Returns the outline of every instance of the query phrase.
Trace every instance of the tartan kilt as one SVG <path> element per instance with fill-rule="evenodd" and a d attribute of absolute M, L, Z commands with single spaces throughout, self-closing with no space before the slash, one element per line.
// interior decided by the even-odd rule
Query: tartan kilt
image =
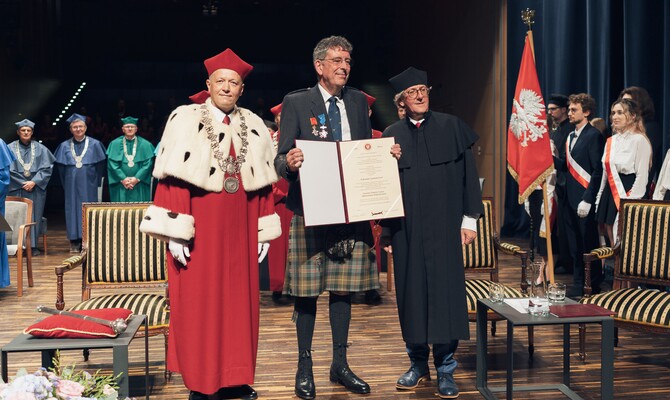
<path fill-rule="evenodd" d="M 350 258 L 334 261 L 325 254 L 325 227 L 304 227 L 304 216 L 294 215 L 291 222 L 289 238 L 289 249 L 284 287 L 284 293 L 290 295 L 298 297 L 315 297 L 326 291 L 356 292 L 379 288 L 379 280 L 374 249 L 370 252 L 371 246 L 367 243 L 371 237 L 369 222 L 357 223 L 356 230 L 356 242 Z"/>

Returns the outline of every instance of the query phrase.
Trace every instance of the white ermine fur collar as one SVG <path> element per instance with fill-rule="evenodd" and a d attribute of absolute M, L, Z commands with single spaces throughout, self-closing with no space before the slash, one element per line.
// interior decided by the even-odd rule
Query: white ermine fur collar
<path fill-rule="evenodd" d="M 172 176 L 185 181 L 208 191 L 219 192 L 223 191 L 224 174 L 216 159 L 202 119 L 200 105 L 192 104 L 178 107 L 170 115 L 162 137 L 153 172 L 154 177 L 160 179 Z M 240 173 L 243 187 L 248 192 L 254 191 L 278 181 L 274 166 L 275 152 L 267 129 L 262 119 L 247 109 L 237 107 L 231 116 L 232 120 L 231 125 L 226 125 L 219 121 L 211 120 L 214 133 L 220 143 L 220 149 L 224 157 L 228 156 L 232 140 L 236 155 L 239 155 L 242 144 L 241 138 L 240 115 L 246 119 L 248 148 L 245 161 L 242 165 Z M 207 106 L 211 108 L 211 99 L 207 99 Z M 212 118 L 212 114 L 208 109 L 208 113 Z"/>

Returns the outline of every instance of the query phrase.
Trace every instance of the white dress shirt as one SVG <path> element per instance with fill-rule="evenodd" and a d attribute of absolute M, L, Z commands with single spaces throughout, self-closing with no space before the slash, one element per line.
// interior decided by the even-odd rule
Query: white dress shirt
<path fill-rule="evenodd" d="M 351 132 L 346 111 L 345 104 L 343 100 L 340 96 L 336 95 L 337 99 L 337 106 L 340 112 L 341 123 L 342 133 L 342 141 L 347 141 L 351 140 Z M 327 111 L 330 104 L 329 99 L 334 96 L 330 94 L 319 83 L 318 86 L 320 92 L 324 100 L 324 104 Z"/>
<path fill-rule="evenodd" d="M 570 153 L 574 148 L 574 147 L 578 140 L 581 133 L 588 123 L 588 122 L 581 127 L 582 128 L 576 129 L 568 135 L 567 143 L 568 143 Z M 571 142 L 570 134 L 571 136 L 574 132 L 574 137 Z"/>
<path fill-rule="evenodd" d="M 611 143 L 612 150 L 610 156 L 610 162 L 613 162 L 617 173 L 626 175 L 631 174 L 635 174 L 636 178 L 628 196 L 624 197 L 631 199 L 639 199 L 645 196 L 649 175 L 650 163 L 652 152 L 652 148 L 646 135 L 629 132 L 615 134 L 611 137 L 612 145 Z M 609 185 L 608 181 L 606 161 L 604 152 L 602 159 L 603 165 L 603 172 L 599 191 L 595 202 L 599 204 L 605 185 Z"/>
<path fill-rule="evenodd" d="M 663 200 L 665 195 L 666 191 L 670 190 L 670 150 L 668 150 L 664 159 L 663 165 L 661 167 L 653 196 L 653 200 Z"/>

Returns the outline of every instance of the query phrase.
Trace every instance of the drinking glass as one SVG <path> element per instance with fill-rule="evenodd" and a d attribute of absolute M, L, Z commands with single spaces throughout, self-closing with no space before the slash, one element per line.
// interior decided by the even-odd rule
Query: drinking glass
<path fill-rule="evenodd" d="M 549 301 L 547 297 L 547 288 L 544 276 L 544 262 L 532 262 L 530 265 L 531 289 L 529 300 L 529 305 L 528 310 L 531 315 L 538 316 L 549 316 Z"/>
<path fill-rule="evenodd" d="M 566 285 L 563 283 L 556 283 L 548 285 L 548 298 L 551 303 L 560 303 L 565 301 L 566 293 Z"/>
<path fill-rule="evenodd" d="M 503 301 L 505 296 L 504 293 L 504 285 L 500 284 L 501 283 L 492 282 L 489 287 L 489 299 L 495 303 L 499 303 Z"/>

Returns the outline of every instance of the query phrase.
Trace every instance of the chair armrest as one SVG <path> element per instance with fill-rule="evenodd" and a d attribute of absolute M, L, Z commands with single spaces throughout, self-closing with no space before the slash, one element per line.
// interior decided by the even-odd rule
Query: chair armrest
<path fill-rule="evenodd" d="M 597 248 L 592 250 L 588 253 L 584 253 L 583 256 L 585 273 L 584 280 L 584 289 L 583 287 L 584 298 L 589 298 L 591 294 L 592 290 L 591 283 L 591 262 L 605 259 L 614 257 L 618 255 L 620 251 L 620 244 L 617 244 L 614 248 L 604 247 Z"/>
<path fill-rule="evenodd" d="M 521 250 L 521 247 L 516 245 L 510 244 L 511 243 L 500 242 L 499 238 L 494 237 L 494 245 L 496 249 L 505 253 L 509 255 L 519 256 L 523 253 L 526 251 Z"/>
<path fill-rule="evenodd" d="M 37 224 L 34 222 L 29 223 L 23 224 L 19 226 L 18 237 L 18 241 L 17 245 L 19 249 L 23 249 L 25 245 L 24 240 L 25 237 L 27 242 L 30 244 L 30 228 Z"/>
<path fill-rule="evenodd" d="M 523 294 L 527 294 L 528 290 L 527 267 L 528 253 L 520 247 L 509 243 L 501 242 L 498 236 L 496 235 L 493 240 L 494 246 L 497 250 L 502 252 L 506 254 L 512 255 L 520 258 L 521 264 L 520 288 Z"/>
<path fill-rule="evenodd" d="M 597 260 L 601 260 L 605 259 L 612 258 L 618 254 L 620 250 L 619 244 L 615 248 L 606 247 L 602 247 L 591 250 L 589 253 L 583 253 L 583 259 L 585 264 Z"/>
<path fill-rule="evenodd" d="M 86 257 L 86 252 L 83 250 L 81 254 L 70 257 L 64 260 L 60 265 L 55 267 L 55 272 L 57 279 L 57 294 L 56 307 L 59 311 L 64 309 L 64 285 L 63 278 L 65 273 L 78 267 L 83 265 L 85 261 Z"/>

